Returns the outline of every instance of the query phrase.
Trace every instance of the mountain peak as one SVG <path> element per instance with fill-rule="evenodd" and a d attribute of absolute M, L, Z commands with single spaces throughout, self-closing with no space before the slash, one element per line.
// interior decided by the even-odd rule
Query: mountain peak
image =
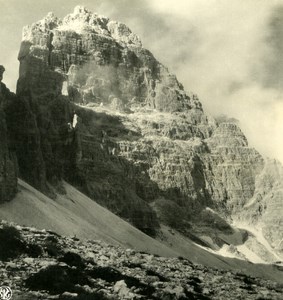
<path fill-rule="evenodd" d="M 61 20 L 55 16 L 53 12 L 49 12 L 43 19 L 28 26 L 25 26 L 23 30 L 23 41 L 28 41 L 35 45 L 39 42 L 35 42 L 35 38 L 43 33 L 49 34 L 49 33 L 54 31 L 65 32 L 74 32 L 80 35 L 88 33 L 95 34 L 114 40 L 124 47 L 127 46 L 143 47 L 139 37 L 130 30 L 125 24 L 115 21 L 110 20 L 110 19 L 92 12 L 83 6 L 75 6 L 73 13 L 69 14 Z"/>
<path fill-rule="evenodd" d="M 85 7 L 85 6 L 77 5 L 74 9 L 74 14 L 86 14 L 91 12 Z"/>
<path fill-rule="evenodd" d="M 118 98 L 130 109 L 135 110 L 145 107 L 162 111 L 187 111 L 193 108 L 202 111 L 201 104 L 196 96 L 192 96 L 184 91 L 183 87 L 174 75 L 169 73 L 168 69 L 155 59 L 151 52 L 143 48 L 140 38 L 126 25 L 91 12 L 82 6 L 76 6 L 73 13 L 59 20 L 53 13 L 49 13 L 44 19 L 25 27 L 23 31 L 23 43 L 20 50 L 19 59 L 25 58 L 28 53 L 36 59 L 37 63 L 44 62 L 44 66 L 58 73 L 53 76 L 60 79 L 56 88 L 46 88 L 46 82 L 42 80 L 42 89 L 49 91 L 62 92 L 62 81 L 66 82 L 72 101 L 86 104 L 90 102 L 109 104 L 113 98 Z M 21 63 L 21 74 L 27 74 L 27 65 Z M 34 83 L 35 90 L 41 90 L 38 83 L 36 79 Z M 103 82 L 103 88 L 97 88 L 97 82 Z M 34 69 L 30 68 L 33 75 Z M 118 84 L 113 84 L 114 80 Z"/>

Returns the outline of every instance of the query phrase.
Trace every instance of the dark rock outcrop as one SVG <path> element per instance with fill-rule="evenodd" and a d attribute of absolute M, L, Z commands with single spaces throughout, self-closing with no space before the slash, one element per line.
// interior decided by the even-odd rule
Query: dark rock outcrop
<path fill-rule="evenodd" d="M 12 151 L 10 151 L 9 146 L 6 117 L 4 109 L 7 102 L 14 98 L 14 95 L 6 88 L 5 84 L 1 82 L 3 78 L 3 74 L 5 70 L 3 66 L 0 66 L 0 203 L 11 200 L 16 193 L 17 189 L 17 162 L 16 157 Z"/>
<path fill-rule="evenodd" d="M 82 241 L 76 238 L 69 238 L 56 235 L 58 246 L 64 254 L 51 257 L 48 253 L 44 252 L 39 257 L 30 257 L 28 253 L 23 252 L 9 261 L 0 261 L 0 279 L 2 283 L 10 287 L 13 292 L 13 299 L 19 300 L 28 299 L 139 299 L 216 299 L 230 299 L 279 299 L 283 292 L 280 275 L 282 271 L 277 270 L 278 282 L 274 282 L 264 279 L 247 275 L 241 272 L 231 271 L 224 271 L 195 264 L 184 258 L 176 258 L 160 257 L 114 246 L 95 240 Z M 43 230 L 17 226 L 14 230 L 21 239 L 24 244 L 32 244 L 44 249 L 44 240 L 54 239 L 54 234 Z M 3 223 L 0 226 L 1 233 Z M 2 242 L 0 235 L 0 246 Z M 9 228 L 13 228 L 10 224 Z"/>

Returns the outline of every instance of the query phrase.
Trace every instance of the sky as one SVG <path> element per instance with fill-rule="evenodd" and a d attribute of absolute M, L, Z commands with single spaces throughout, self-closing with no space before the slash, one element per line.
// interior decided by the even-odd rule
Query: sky
<path fill-rule="evenodd" d="M 17 58 L 21 40 L 22 27 L 41 19 L 51 10 L 60 18 L 73 11 L 75 5 L 84 5 L 90 10 L 126 24 L 142 39 L 144 47 L 149 49 L 159 61 L 168 67 L 183 84 L 186 90 L 198 94 L 206 112 L 214 116 L 224 114 L 239 120 L 241 128 L 248 138 L 251 146 L 256 148 L 262 154 L 283 161 L 283 0 L 120 0 L 0 0 L 0 62 L 6 69 L 3 82 L 14 92 L 18 75 L 19 64 Z"/>

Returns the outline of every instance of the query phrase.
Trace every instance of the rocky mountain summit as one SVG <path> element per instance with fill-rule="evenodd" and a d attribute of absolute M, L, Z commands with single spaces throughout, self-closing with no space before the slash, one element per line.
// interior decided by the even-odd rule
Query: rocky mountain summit
<path fill-rule="evenodd" d="M 136 251 L 113 246 L 97 240 L 81 241 L 75 237 L 63 237 L 51 231 L 41 230 L 19 226 L 2 222 L 0 226 L 0 265 L 1 273 L 0 277 L 1 283 L 11 287 L 13 294 L 13 299 L 20 300 L 47 299 L 156 299 L 280 299 L 283 290 L 280 284 L 245 275 L 237 272 L 229 272 L 194 264 L 188 260 L 181 257 L 177 258 L 166 258 Z"/>
<path fill-rule="evenodd" d="M 145 106 L 163 111 L 182 111 L 193 107 L 202 108 L 195 96 L 190 97 L 186 95 L 181 84 L 177 80 L 175 76 L 169 73 L 167 69 L 157 61 L 149 51 L 143 48 L 140 39 L 125 25 L 94 14 L 83 7 L 77 6 L 73 13 L 61 20 L 50 13 L 42 20 L 24 28 L 23 33 L 23 40 L 19 56 L 21 64 L 20 77 L 18 88 L 20 90 L 30 88 L 42 97 L 42 89 L 47 93 L 59 95 L 63 87 L 63 94 L 68 94 L 72 101 L 79 103 L 93 102 L 98 104 L 102 102 L 114 105 L 127 106 L 128 109 Z M 38 81 L 39 72 L 44 73 L 44 69 L 50 71 Z M 24 78 L 35 79 L 23 83 Z"/>
<path fill-rule="evenodd" d="M 4 137 L 4 143 L 0 145 L 0 197 L 10 200 L 16 192 L 16 175 L 54 200 L 66 193 L 63 180 L 147 234 L 157 238 L 162 237 L 164 226 L 171 227 L 183 236 L 212 251 L 248 260 L 256 253 L 257 262 L 277 262 L 282 260 L 283 241 L 282 223 L 283 213 L 283 175 L 282 166 L 277 162 L 265 159 L 254 149 L 249 147 L 247 139 L 237 124 L 228 120 L 216 121 L 205 113 L 197 96 L 191 92 L 187 92 L 174 75 L 156 59 L 150 51 L 143 48 L 140 40 L 126 25 L 95 14 L 80 6 L 62 20 L 50 13 L 44 19 L 24 28 L 23 37 L 19 54 L 20 70 L 16 95 L 6 91 L 1 83 L 1 105 L 5 118 L 1 119 L 0 129 Z"/>

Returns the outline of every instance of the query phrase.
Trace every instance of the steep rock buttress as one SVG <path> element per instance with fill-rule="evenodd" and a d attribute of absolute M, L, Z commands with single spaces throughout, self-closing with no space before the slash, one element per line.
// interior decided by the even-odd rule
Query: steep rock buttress
<path fill-rule="evenodd" d="M 15 154 L 10 150 L 9 145 L 8 135 L 7 128 L 6 117 L 4 109 L 8 101 L 15 97 L 6 87 L 4 83 L 2 83 L 3 75 L 5 68 L 0 64 L 0 203 L 11 200 L 15 196 L 17 189 L 17 163 Z"/>

